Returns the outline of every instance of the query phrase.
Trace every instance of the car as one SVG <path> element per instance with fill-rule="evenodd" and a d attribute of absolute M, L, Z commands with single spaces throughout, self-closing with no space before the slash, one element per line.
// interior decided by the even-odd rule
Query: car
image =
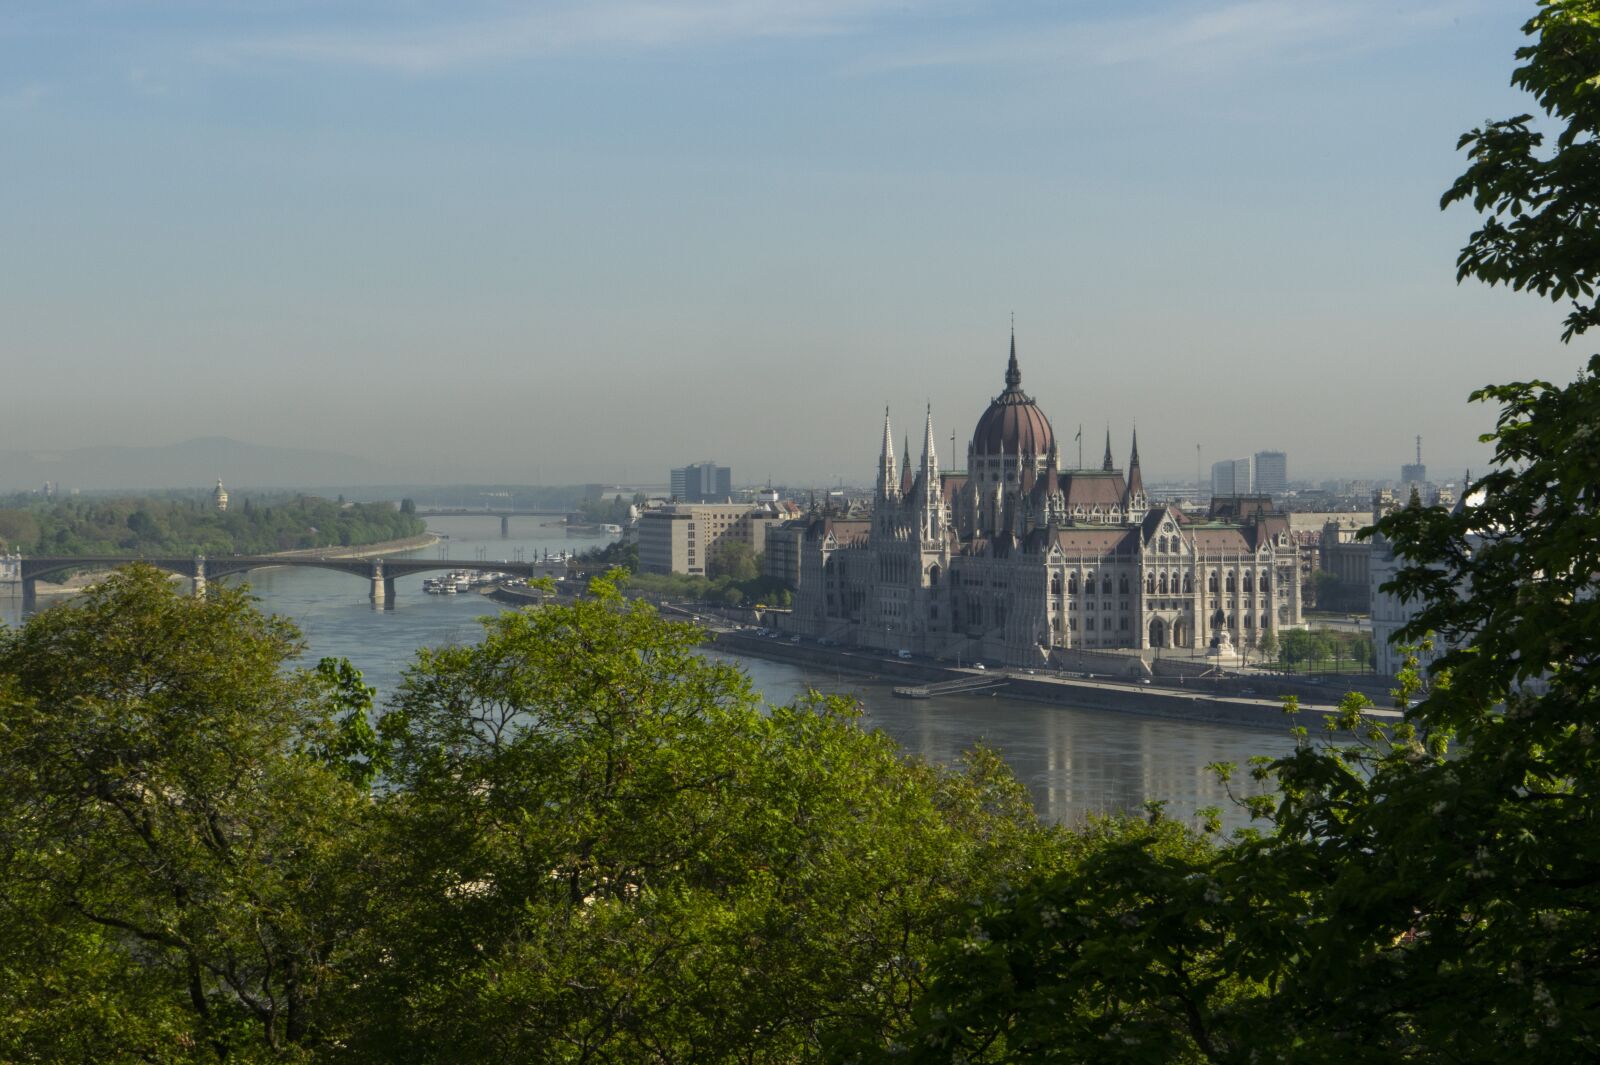
<path fill-rule="evenodd" d="M 981 662 L 974 662 L 972 668 L 979 671 L 986 671 L 985 665 Z"/>
<path fill-rule="evenodd" d="M 908 660 L 912 658 L 912 653 L 908 650 L 902 649 L 896 652 L 896 657 L 902 660 Z"/>
<path fill-rule="evenodd" d="M 790 637 L 789 642 L 792 644 L 797 644 L 801 642 L 801 638 L 798 634 L 794 636 Z"/>

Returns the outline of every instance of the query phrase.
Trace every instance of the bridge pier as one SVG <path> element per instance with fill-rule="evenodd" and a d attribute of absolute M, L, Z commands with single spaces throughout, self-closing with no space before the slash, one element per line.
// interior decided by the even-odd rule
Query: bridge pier
<path fill-rule="evenodd" d="M 21 579 L 22 601 L 21 605 L 24 612 L 31 613 L 37 608 L 37 579 L 25 577 Z"/>
<path fill-rule="evenodd" d="M 509 538 L 509 515 L 502 515 L 500 521 L 500 534 L 502 539 Z"/>
<path fill-rule="evenodd" d="M 379 558 L 373 562 L 371 572 L 371 591 L 370 596 L 372 603 L 376 606 L 380 605 L 387 609 L 392 608 L 395 597 L 394 578 L 386 576 L 382 562 Z"/>

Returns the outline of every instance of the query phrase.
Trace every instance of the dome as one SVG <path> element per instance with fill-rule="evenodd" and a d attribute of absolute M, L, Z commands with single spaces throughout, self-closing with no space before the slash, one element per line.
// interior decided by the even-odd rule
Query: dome
<path fill-rule="evenodd" d="M 976 454 L 1029 454 L 1038 456 L 1047 454 L 1054 445 L 1053 430 L 1049 420 L 1032 399 L 1022 390 L 1013 334 L 1006 378 L 1006 389 L 992 401 L 978 422 L 972 438 L 972 448 Z"/>

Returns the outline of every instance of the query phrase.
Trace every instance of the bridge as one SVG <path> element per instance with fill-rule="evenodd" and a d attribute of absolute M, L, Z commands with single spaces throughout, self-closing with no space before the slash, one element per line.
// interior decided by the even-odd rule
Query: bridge
<path fill-rule="evenodd" d="M 566 561 L 542 561 L 488 562 L 480 560 L 293 555 L 165 556 L 100 555 L 69 557 L 23 557 L 15 566 L 22 588 L 23 609 L 30 610 L 35 607 L 38 579 L 72 569 L 106 570 L 141 562 L 191 580 L 195 594 L 204 594 L 207 580 L 249 572 L 255 569 L 274 566 L 293 566 L 338 571 L 369 580 L 371 602 L 388 607 L 394 603 L 396 578 L 434 571 L 466 571 L 488 569 L 526 578 L 565 573 Z"/>
<path fill-rule="evenodd" d="M 419 517 L 499 517 L 501 538 L 509 538 L 510 517 L 564 517 L 566 511 L 553 511 L 548 509 L 498 508 L 434 507 L 436 508 L 418 508 L 415 513 Z"/>

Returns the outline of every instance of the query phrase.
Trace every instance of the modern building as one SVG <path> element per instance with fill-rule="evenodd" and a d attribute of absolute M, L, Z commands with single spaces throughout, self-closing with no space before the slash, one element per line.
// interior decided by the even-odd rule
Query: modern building
<path fill-rule="evenodd" d="M 1124 649 L 1182 648 L 1199 654 L 1215 642 L 1249 647 L 1263 631 L 1302 624 L 1296 550 L 1285 518 L 1261 506 L 1240 520 L 1189 517 L 1176 507 L 1151 505 L 1143 485 L 1135 434 L 1126 473 L 1114 461 L 1108 432 L 1104 459 L 1097 468 L 1063 469 L 1051 422 L 1023 388 L 1013 335 L 1003 391 L 991 401 L 972 433 L 965 472 L 940 471 L 930 410 L 918 468 L 898 467 L 886 411 L 873 510 L 867 522 L 814 515 L 801 546 L 800 571 L 789 628 L 803 635 L 966 660 L 991 659 L 1022 665 L 1046 664 L 1073 648 Z"/>
<path fill-rule="evenodd" d="M 1287 463 L 1286 453 L 1281 451 L 1257 451 L 1254 456 L 1254 491 L 1262 494 L 1275 495 L 1284 492 L 1288 486 Z"/>
<path fill-rule="evenodd" d="M 639 565 L 644 572 L 707 575 L 709 562 L 717 545 L 727 538 L 747 544 L 755 556 L 765 552 L 767 529 L 783 520 L 775 508 L 738 504 L 672 504 L 648 510 L 640 515 L 638 526 Z"/>
<path fill-rule="evenodd" d="M 719 466 L 709 461 L 672 469 L 670 475 L 670 491 L 672 500 L 682 503 L 727 502 L 732 494 L 731 468 Z"/>
<path fill-rule="evenodd" d="M 1221 497 L 1244 496 L 1251 493 L 1251 479 L 1250 458 L 1240 458 L 1213 463 L 1211 474 L 1213 498 Z"/>

